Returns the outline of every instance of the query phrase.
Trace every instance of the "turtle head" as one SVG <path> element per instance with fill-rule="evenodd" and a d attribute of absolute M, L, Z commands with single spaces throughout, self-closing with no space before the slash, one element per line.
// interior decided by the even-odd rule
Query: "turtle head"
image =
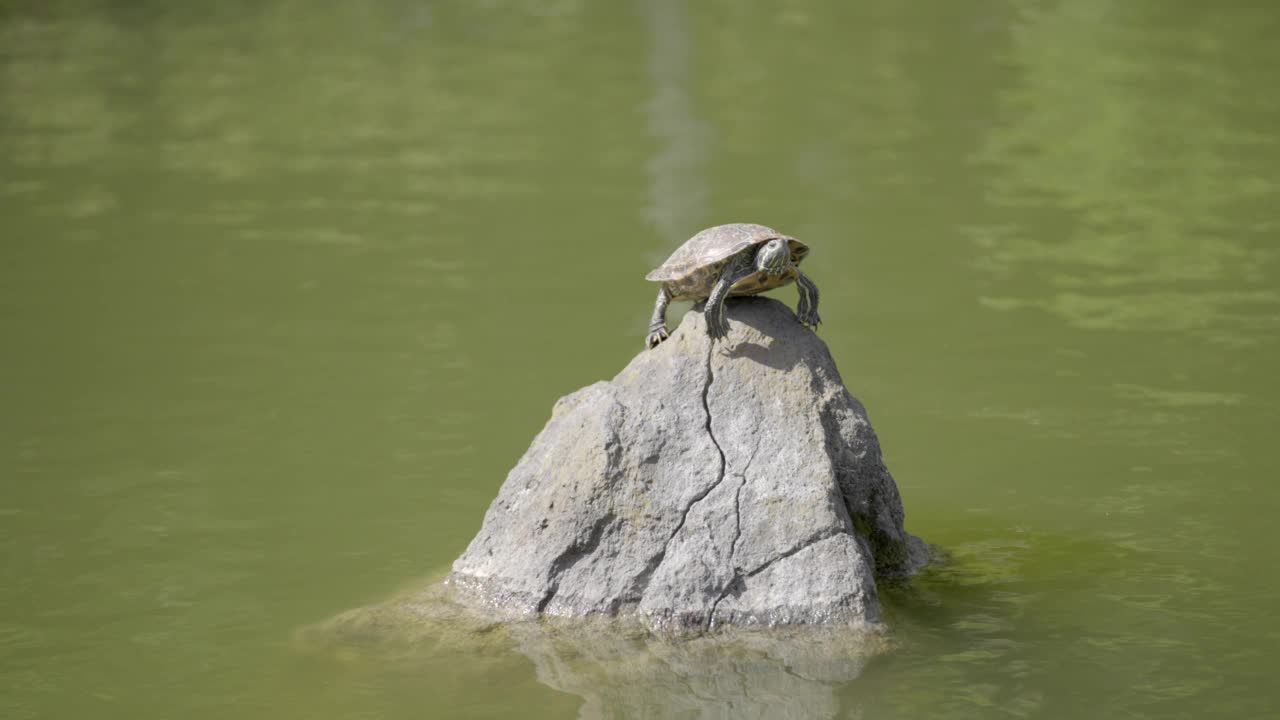
<path fill-rule="evenodd" d="M 788 265 L 790 256 L 790 250 L 788 241 L 781 238 L 774 238 L 761 246 L 756 255 L 756 264 L 757 270 L 771 276 L 776 276 L 782 274 Z"/>

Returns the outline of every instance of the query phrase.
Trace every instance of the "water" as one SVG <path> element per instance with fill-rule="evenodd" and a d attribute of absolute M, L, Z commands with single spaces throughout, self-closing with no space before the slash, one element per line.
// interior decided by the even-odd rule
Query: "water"
<path fill-rule="evenodd" d="M 0 716 L 31 717 L 572 717 L 617 713 L 866 717 L 1262 717 L 1276 714 L 1280 591 L 1274 576 L 1280 323 L 1278 11 L 1262 0 L 1217 6 L 1163 2 L 697 3 L 373 3 L 233 2 L 202 9 L 160 3 L 7 1 L 0 15 Z M 875 423 L 906 503 L 909 530 L 948 550 L 952 560 L 903 587 L 882 587 L 893 645 L 848 677 L 803 682 L 779 668 L 761 684 L 774 703 L 731 705 L 728 685 L 690 680 L 680 668 L 720 663 L 715 654 L 679 661 L 632 646 L 656 673 L 579 658 L 552 677 L 534 652 L 462 653 L 439 646 L 407 658 L 311 656 L 297 652 L 295 630 L 418 584 L 462 552 L 501 481 L 562 394 L 615 373 L 640 348 L 654 291 L 642 275 L 701 226 L 740 220 L 772 224 L 811 243 L 810 272 L 823 290 L 823 336 Z M 700 707 L 674 704 L 673 682 L 702 692 Z"/>

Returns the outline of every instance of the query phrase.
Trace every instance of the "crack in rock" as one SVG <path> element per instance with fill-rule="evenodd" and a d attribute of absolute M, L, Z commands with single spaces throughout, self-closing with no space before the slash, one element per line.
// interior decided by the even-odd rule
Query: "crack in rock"
<path fill-rule="evenodd" d="M 741 538 L 741 493 L 747 481 L 747 474 L 760 448 L 760 441 L 757 441 L 756 445 L 743 468 L 738 474 L 742 481 L 735 493 L 735 536 L 731 545 L 730 560 L 731 565 L 736 557 L 737 545 Z M 735 573 L 739 570 L 735 567 Z"/>
<path fill-rule="evenodd" d="M 654 573 L 660 567 L 670 548 L 671 544 L 686 524 L 687 518 L 694 507 L 718 488 L 726 478 L 726 457 L 712 430 L 712 418 L 709 405 L 709 392 L 714 379 L 712 367 L 712 357 L 714 350 L 714 343 L 709 343 L 706 366 L 707 374 L 702 393 L 702 403 L 706 419 L 704 427 L 711 442 L 716 449 L 720 460 L 717 480 L 704 491 L 695 496 L 685 508 L 677 525 L 665 542 L 662 551 L 653 557 L 637 577 L 634 586 L 638 588 L 637 597 L 642 598 Z"/>
<path fill-rule="evenodd" d="M 741 480 L 739 486 L 735 492 L 735 535 L 730 547 L 729 561 L 734 573 L 732 578 L 721 590 L 709 610 L 705 627 L 709 630 L 713 627 L 714 617 L 719 605 L 728 594 L 732 590 L 740 584 L 742 579 L 741 569 L 737 567 L 735 562 L 737 547 L 742 535 L 741 508 L 741 493 L 747 481 L 747 474 L 760 448 L 760 442 L 758 441 L 742 470 L 738 474 Z"/>
<path fill-rule="evenodd" d="M 735 494 L 735 514 L 736 518 L 735 535 L 730 547 L 729 563 L 734 572 L 733 576 L 721 590 L 708 611 L 705 628 L 709 630 L 713 627 L 714 618 L 718 607 L 731 590 L 741 582 L 742 576 L 741 571 L 734 563 L 737 545 L 741 537 L 741 511 L 740 500 L 741 492 L 746 483 L 745 469 L 741 476 L 741 482 Z"/>
<path fill-rule="evenodd" d="M 712 359 L 714 352 L 714 342 L 709 342 L 706 365 L 707 379 L 703 389 L 702 402 L 706 418 L 705 428 L 708 436 L 717 451 L 720 461 L 717 482 L 702 496 L 704 497 L 717 487 L 726 478 L 726 459 L 723 449 L 716 438 L 712 428 L 712 416 L 709 405 L 709 392 L 714 379 L 714 375 L 712 367 Z"/>
<path fill-rule="evenodd" d="M 843 528 L 828 528 L 819 532 L 792 548 L 766 561 L 754 569 L 746 573 L 745 577 L 753 577 L 779 562 L 797 554 L 802 551 L 825 540 L 842 535 L 852 535 L 849 531 Z"/>
<path fill-rule="evenodd" d="M 796 546 L 765 562 L 751 571 L 743 573 L 741 568 L 735 568 L 734 576 L 721 591 L 712 605 L 707 618 L 705 629 L 710 630 L 715 627 L 714 620 L 716 611 L 723 600 L 734 590 L 741 592 L 746 589 L 744 581 L 761 573 L 773 565 L 819 543 L 837 536 L 850 534 L 845 530 L 841 529 L 832 530 L 828 529 L 817 533 Z M 742 486 L 747 481 L 744 474 Z"/>

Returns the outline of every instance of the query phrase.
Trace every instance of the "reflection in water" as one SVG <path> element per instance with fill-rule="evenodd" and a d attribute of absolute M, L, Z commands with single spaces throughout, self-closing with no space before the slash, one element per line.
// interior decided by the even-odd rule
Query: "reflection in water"
<path fill-rule="evenodd" d="M 804 627 L 769 630 L 733 630 L 681 641 L 665 639 L 605 621 L 564 623 L 526 621 L 500 625 L 452 604 L 443 585 L 437 584 L 381 605 L 351 611 L 299 633 L 300 647 L 313 656 L 344 657 L 348 662 L 395 663 L 407 668 L 424 667 L 443 656 L 468 657 L 473 665 L 492 669 L 507 666 L 516 655 L 532 660 L 538 681 L 549 688 L 581 698 L 580 718 L 637 717 L 776 718 L 833 718 L 841 709 L 837 690 L 860 674 L 869 657 L 885 649 L 885 638 L 864 629 Z"/>
<path fill-rule="evenodd" d="M 1040 308 L 1080 328 L 1180 332 L 1223 343 L 1250 344 L 1259 329 L 1276 329 L 1280 294 L 1268 281 L 1264 266 L 1276 258 L 1269 235 L 1275 227 L 1240 225 L 1239 217 L 1264 217 L 1280 195 L 1274 172 L 1280 152 L 1273 138 L 1253 128 L 1280 125 L 1280 101 L 1274 94 L 1241 92 L 1241 86 L 1268 73 L 1256 60 L 1262 54 L 1276 55 L 1271 38 L 1237 31 L 1267 18 L 1264 4 L 1218 13 L 1167 14 L 1163 3 L 1087 1 L 1025 8 L 1013 28 L 1009 58 L 1018 75 L 1001 100 L 1002 116 L 1011 120 L 992 128 L 976 161 L 993 169 L 988 190 L 1001 209 L 999 220 L 970 230 L 981 253 L 980 265 L 995 279 L 997 289 L 983 303 L 994 309 Z M 1043 227 L 1062 227 L 1059 237 L 1041 235 Z"/>
<path fill-rule="evenodd" d="M 647 105 L 650 133 L 659 140 L 660 148 L 648 162 L 651 200 L 646 215 L 657 228 L 664 242 L 663 250 L 648 258 L 655 267 L 662 262 L 672 243 L 692 234 L 704 219 L 706 195 L 701 176 L 704 171 L 706 149 L 712 138 L 709 128 L 698 120 L 694 113 L 688 87 L 692 47 L 688 33 L 685 3 L 676 0 L 657 0 L 639 3 L 650 37 L 648 69 L 654 92 Z"/>
<path fill-rule="evenodd" d="M 843 638 L 838 631 L 805 629 L 774 633 L 761 631 L 705 637 L 678 643 L 643 637 L 630 638 L 607 630 L 560 635 L 531 626 L 520 633 L 518 649 L 535 663 L 539 680 L 552 688 L 584 698 L 579 718 L 623 717 L 780 718 L 833 718 L 841 710 L 835 690 L 860 674 L 869 651 L 866 639 L 856 635 Z"/>

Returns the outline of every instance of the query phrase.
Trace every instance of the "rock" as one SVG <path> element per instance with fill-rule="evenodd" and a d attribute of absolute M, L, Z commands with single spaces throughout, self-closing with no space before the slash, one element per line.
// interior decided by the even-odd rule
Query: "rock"
<path fill-rule="evenodd" d="M 651 630 L 697 632 L 724 625 L 787 625 L 877 622 L 879 610 L 873 575 L 908 574 L 925 561 L 924 543 L 904 532 L 901 500 L 863 407 L 845 388 L 824 342 L 798 322 L 788 306 L 768 298 L 744 298 L 729 302 L 730 337 L 710 350 L 702 313 L 690 311 L 668 341 L 639 355 L 612 381 L 595 383 L 559 400 L 549 421 L 506 480 L 484 518 L 483 527 L 454 566 L 448 581 L 462 595 L 514 615 L 632 617 Z"/>

